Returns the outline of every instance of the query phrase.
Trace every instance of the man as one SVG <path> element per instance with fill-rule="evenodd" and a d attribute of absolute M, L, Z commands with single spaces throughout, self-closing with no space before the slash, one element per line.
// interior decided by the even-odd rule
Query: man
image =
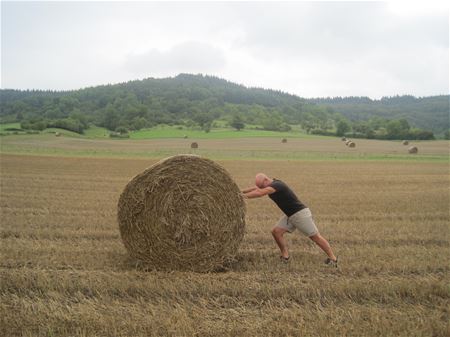
<path fill-rule="evenodd" d="M 255 178 L 255 186 L 242 191 L 245 198 L 258 198 L 267 195 L 275 202 L 285 215 L 279 221 L 271 231 L 274 238 L 281 252 L 280 258 L 283 262 L 287 262 L 290 258 L 286 243 L 283 235 L 287 232 L 292 233 L 295 229 L 299 229 L 302 233 L 313 241 L 326 253 L 328 257 L 325 261 L 326 264 L 337 268 L 338 259 L 334 254 L 327 240 L 321 236 L 312 218 L 310 210 L 300 201 L 292 190 L 282 181 L 277 179 L 273 179 L 262 173 L 258 173 Z"/>

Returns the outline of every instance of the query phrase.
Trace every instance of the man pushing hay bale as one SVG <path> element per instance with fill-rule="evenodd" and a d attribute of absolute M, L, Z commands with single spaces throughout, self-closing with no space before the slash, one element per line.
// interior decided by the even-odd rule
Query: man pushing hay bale
<path fill-rule="evenodd" d="M 238 187 L 227 172 L 222 167 L 210 160 L 192 155 L 178 155 L 158 162 L 133 178 L 126 186 L 119 199 L 118 208 L 118 219 L 121 236 L 125 246 L 132 256 L 159 270 L 187 270 L 205 272 L 219 269 L 232 260 L 243 237 L 245 224 L 245 203 Z"/>

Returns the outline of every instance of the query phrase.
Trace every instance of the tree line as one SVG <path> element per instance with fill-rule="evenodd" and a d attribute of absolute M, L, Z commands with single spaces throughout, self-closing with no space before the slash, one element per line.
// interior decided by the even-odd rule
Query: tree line
<path fill-rule="evenodd" d="M 297 96 L 278 91 L 259 88 L 249 88 L 212 76 L 181 74 L 173 78 L 157 79 L 152 78 L 111 85 L 106 85 L 70 91 L 42 91 L 0 90 L 0 119 L 1 123 L 12 122 L 21 122 L 21 129 L 42 130 L 48 127 L 57 127 L 81 133 L 91 125 L 102 126 L 111 131 L 138 130 L 155 126 L 160 124 L 181 125 L 191 128 L 200 128 L 207 132 L 213 127 L 216 120 L 222 120 L 238 130 L 248 127 L 260 128 L 265 130 L 288 131 L 294 125 L 300 125 L 307 133 L 338 134 L 352 132 L 356 135 L 374 138 L 385 137 L 392 139 L 405 138 L 403 118 L 398 120 L 402 128 L 395 128 L 396 121 L 387 119 L 383 122 L 379 120 L 362 121 L 358 119 L 353 120 L 327 103 L 303 99 Z M 418 134 L 417 128 L 408 127 L 410 138 Z M 434 137 L 432 132 L 428 137 Z"/>
<path fill-rule="evenodd" d="M 411 127 L 417 129 L 429 130 L 438 135 L 447 135 L 450 127 L 450 95 L 442 95 L 426 97 L 416 97 L 409 95 L 398 96 L 384 97 L 378 100 L 374 100 L 367 97 L 344 97 L 324 98 L 310 99 L 307 101 L 316 103 L 322 106 L 330 107 L 335 111 L 340 113 L 350 121 L 354 123 L 358 133 L 364 128 L 377 126 L 380 119 L 389 120 L 406 120 Z M 371 119 L 375 120 L 371 123 L 366 123 Z"/>

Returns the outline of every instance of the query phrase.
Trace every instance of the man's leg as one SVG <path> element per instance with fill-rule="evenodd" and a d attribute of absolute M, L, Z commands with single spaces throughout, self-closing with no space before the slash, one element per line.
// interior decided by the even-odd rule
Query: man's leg
<path fill-rule="evenodd" d="M 283 236 L 286 231 L 287 233 L 287 229 L 275 226 L 272 230 L 271 232 L 281 252 L 281 256 L 285 258 L 289 258 L 289 253 L 288 251 L 286 242 Z"/>
<path fill-rule="evenodd" d="M 328 256 L 331 260 L 336 261 L 336 257 L 334 254 L 328 241 L 324 238 L 318 233 L 316 234 L 309 237 L 309 238 L 317 244 Z"/>

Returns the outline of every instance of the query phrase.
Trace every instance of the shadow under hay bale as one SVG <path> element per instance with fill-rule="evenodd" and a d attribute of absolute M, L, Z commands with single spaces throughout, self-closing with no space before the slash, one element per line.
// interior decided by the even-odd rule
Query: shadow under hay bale
<path fill-rule="evenodd" d="M 409 145 L 409 142 L 406 140 L 405 140 L 401 143 L 404 145 Z"/>
<path fill-rule="evenodd" d="M 234 258 L 244 233 L 245 223 L 245 205 L 239 189 L 226 170 L 211 160 L 192 155 L 178 155 L 159 162 L 133 178 L 126 186 L 119 199 L 118 206 L 118 220 L 122 240 L 131 256 L 146 263 L 151 268 L 162 270 L 188 270 L 202 272 L 218 270 L 229 264 Z"/>
<path fill-rule="evenodd" d="M 416 146 L 412 146 L 408 148 L 408 152 L 411 154 L 417 154 L 418 152 L 418 148 Z"/>
<path fill-rule="evenodd" d="M 198 147 L 198 143 L 197 142 L 193 142 L 193 144 L 192 142 L 190 147 L 193 149 L 197 149 Z"/>
<path fill-rule="evenodd" d="M 283 138 L 282 141 L 282 143 L 287 143 L 287 139 L 285 138 Z"/>

